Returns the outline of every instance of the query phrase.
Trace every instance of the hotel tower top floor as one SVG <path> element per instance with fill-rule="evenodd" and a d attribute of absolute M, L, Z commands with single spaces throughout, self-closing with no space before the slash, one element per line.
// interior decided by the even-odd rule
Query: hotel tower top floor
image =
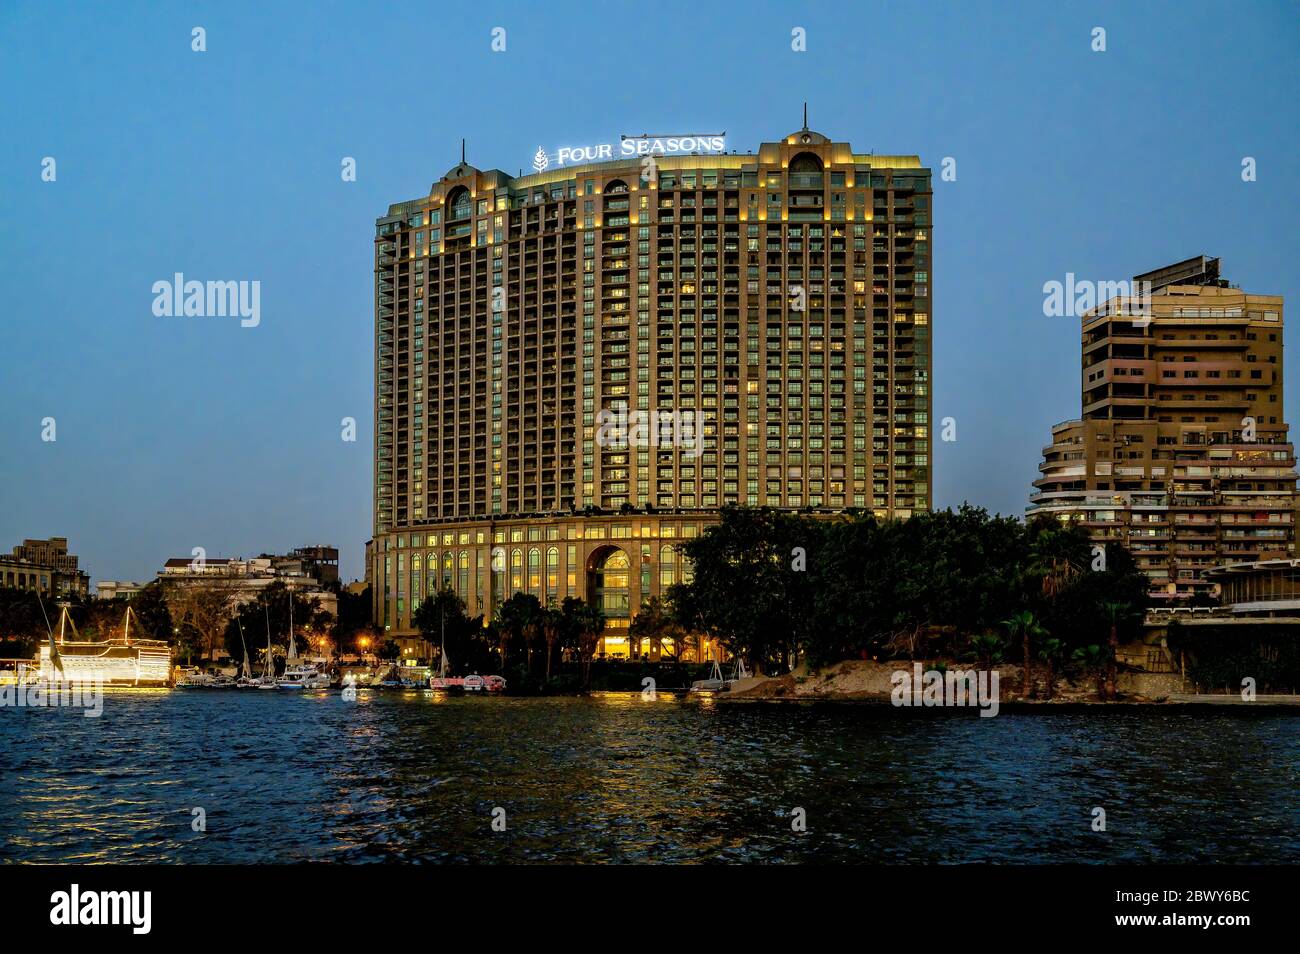
<path fill-rule="evenodd" d="M 545 171 L 519 177 L 458 163 L 422 197 L 393 205 L 376 223 L 374 534 L 366 561 L 379 623 L 396 637 L 413 633 L 409 619 L 420 600 L 447 581 L 475 613 L 487 614 L 517 590 L 546 599 L 575 595 L 602 605 L 613 632 L 625 628 L 640 604 L 689 572 L 676 549 L 729 503 L 830 512 L 856 507 L 902 518 L 931 507 L 931 178 L 917 157 L 865 154 L 805 128 L 748 154 L 723 153 L 716 138 L 633 141 L 605 149 L 632 157 L 557 167 L 541 149 L 532 160 Z M 673 146 L 698 146 L 695 153 L 664 155 Z"/>

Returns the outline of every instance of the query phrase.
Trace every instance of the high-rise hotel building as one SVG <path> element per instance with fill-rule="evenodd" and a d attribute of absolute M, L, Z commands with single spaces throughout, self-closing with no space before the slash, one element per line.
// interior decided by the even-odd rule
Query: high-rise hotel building
<path fill-rule="evenodd" d="M 1202 256 L 1135 277 L 1132 284 L 1149 283 L 1151 295 L 1146 307 L 1125 297 L 1111 299 L 1082 316 L 1082 418 L 1054 425 L 1028 512 L 1081 522 L 1098 542 L 1116 541 L 1124 545 L 1151 579 L 1153 600 L 1176 605 L 1215 587 L 1203 573 L 1213 566 L 1292 556 L 1295 544 L 1296 470 L 1283 409 L 1283 303 L 1281 297 L 1248 294 L 1219 278 L 1219 261 Z"/>
<path fill-rule="evenodd" d="M 572 595 L 600 604 L 609 620 L 603 652 L 627 654 L 626 627 L 640 604 L 690 574 L 678 550 L 731 503 L 825 513 L 857 508 L 900 518 L 930 508 L 931 178 L 917 157 L 864 154 L 805 128 L 750 154 L 655 154 L 557 167 L 519 177 L 460 163 L 417 199 L 393 205 L 377 223 L 375 247 L 376 310 L 374 536 L 367 551 L 377 622 L 395 636 L 410 635 L 417 604 L 446 580 L 466 600 L 471 614 L 487 614 L 517 590 L 556 600 Z"/>

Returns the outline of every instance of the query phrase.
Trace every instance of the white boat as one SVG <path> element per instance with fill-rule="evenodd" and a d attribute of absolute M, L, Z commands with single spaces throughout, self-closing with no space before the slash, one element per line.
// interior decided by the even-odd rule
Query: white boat
<path fill-rule="evenodd" d="M 330 678 L 320 665 L 299 659 L 293 629 L 292 603 L 293 597 L 290 591 L 289 598 L 289 638 L 285 672 L 275 683 L 280 689 L 295 690 L 326 689 L 330 684 Z"/>
<path fill-rule="evenodd" d="M 689 691 L 693 693 L 714 693 L 722 690 L 727 683 L 724 677 L 718 660 L 714 657 L 711 675 L 707 678 L 693 682 Z"/>
<path fill-rule="evenodd" d="M 286 670 L 277 682 L 278 689 L 299 689 L 308 690 L 329 688 L 331 680 L 328 674 L 316 664 L 304 663 Z"/>
<path fill-rule="evenodd" d="M 449 663 L 445 643 L 445 619 L 443 620 L 443 627 L 439 671 L 437 675 L 428 677 L 429 689 L 435 692 L 456 693 L 464 691 L 464 679 L 451 677 L 449 673 Z"/>
<path fill-rule="evenodd" d="M 236 620 L 241 638 L 241 646 L 243 650 L 243 659 L 239 675 L 235 682 L 235 686 L 240 689 L 255 688 L 259 685 L 260 680 L 253 676 L 246 640 L 242 629 L 242 625 L 236 616 Z"/>
<path fill-rule="evenodd" d="M 486 690 L 486 681 L 483 677 L 476 674 L 472 674 L 465 677 L 462 681 L 462 687 L 464 692 L 481 692 Z"/>
<path fill-rule="evenodd" d="M 263 673 L 254 687 L 260 690 L 274 690 L 278 688 L 275 676 L 272 645 L 271 634 L 269 624 L 269 611 L 264 606 L 264 612 L 266 619 L 267 641 Z"/>
<path fill-rule="evenodd" d="M 178 667 L 176 671 L 175 688 L 182 689 L 211 688 L 215 677 L 194 666 L 187 667 Z"/>

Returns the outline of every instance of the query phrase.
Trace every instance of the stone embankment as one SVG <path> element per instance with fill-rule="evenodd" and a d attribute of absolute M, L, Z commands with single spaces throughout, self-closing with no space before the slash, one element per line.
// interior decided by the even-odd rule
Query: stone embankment
<path fill-rule="evenodd" d="M 905 660 L 884 662 L 860 660 L 849 660 L 813 671 L 804 666 L 792 673 L 776 677 L 751 677 L 733 685 L 729 692 L 718 694 L 720 701 L 837 701 L 890 702 L 895 672 L 913 673 L 913 663 Z M 1185 685 L 1181 675 L 1120 671 L 1118 704 L 1300 705 L 1300 696 L 1260 695 L 1251 703 L 1243 702 L 1239 695 L 1196 694 L 1193 687 Z M 1046 670 L 1035 667 L 1032 691 L 1028 698 L 1021 698 L 1021 666 L 1001 662 L 995 668 L 999 675 L 999 688 L 1002 701 L 1050 705 L 1061 704 L 1098 703 L 1095 676 L 1079 681 L 1058 675 L 1051 700 L 1047 699 Z M 976 664 L 944 660 L 943 664 L 950 670 L 974 670 Z M 924 671 L 932 668 L 936 661 L 920 661 Z"/>

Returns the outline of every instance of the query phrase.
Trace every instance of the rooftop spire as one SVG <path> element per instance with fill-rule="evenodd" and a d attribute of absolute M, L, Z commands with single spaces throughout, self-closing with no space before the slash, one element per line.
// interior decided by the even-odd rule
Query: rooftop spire
<path fill-rule="evenodd" d="M 808 127 L 807 112 L 807 102 L 805 101 L 803 105 L 803 130 L 807 131 Z"/>
<path fill-rule="evenodd" d="M 465 146 L 466 140 L 462 137 L 462 154 L 461 163 L 464 164 L 466 160 L 465 155 Z M 806 115 L 806 109 L 805 112 Z"/>

